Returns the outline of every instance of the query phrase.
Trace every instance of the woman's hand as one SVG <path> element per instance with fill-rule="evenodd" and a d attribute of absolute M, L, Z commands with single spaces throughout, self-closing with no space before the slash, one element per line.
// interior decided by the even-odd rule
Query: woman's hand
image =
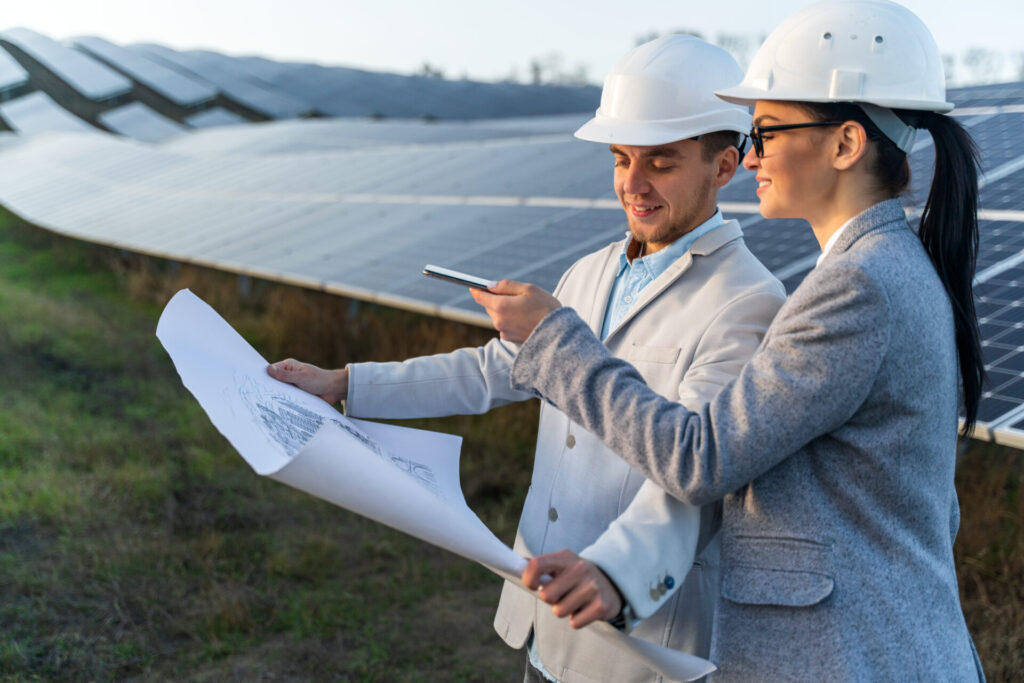
<path fill-rule="evenodd" d="M 538 590 L 538 598 L 552 606 L 552 613 L 559 618 L 568 618 L 571 628 L 579 629 L 594 621 L 612 619 L 622 611 L 623 599 L 618 589 L 600 568 L 570 550 L 562 550 L 557 552 L 538 556 L 531 559 L 521 577 L 524 586 L 531 590 Z M 541 585 L 543 575 L 551 576 L 550 582 Z"/>
<path fill-rule="evenodd" d="M 502 280 L 488 290 L 471 289 L 471 294 L 476 302 L 484 307 L 499 332 L 502 339 L 518 343 L 524 342 L 545 316 L 562 305 L 556 299 L 543 289 L 530 284 L 507 280 Z"/>

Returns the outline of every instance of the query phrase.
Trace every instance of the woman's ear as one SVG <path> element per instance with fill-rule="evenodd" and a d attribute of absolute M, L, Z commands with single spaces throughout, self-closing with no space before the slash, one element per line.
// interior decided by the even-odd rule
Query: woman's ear
<path fill-rule="evenodd" d="M 868 153 L 868 138 L 865 128 L 861 123 L 854 121 L 846 121 L 838 127 L 833 136 L 834 154 L 832 165 L 838 170 L 849 170 Z"/>

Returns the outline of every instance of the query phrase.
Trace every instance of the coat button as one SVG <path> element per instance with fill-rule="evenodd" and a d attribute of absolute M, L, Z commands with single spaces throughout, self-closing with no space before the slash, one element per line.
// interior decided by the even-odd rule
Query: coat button
<path fill-rule="evenodd" d="M 660 599 L 660 595 L 657 589 L 656 588 L 652 588 L 649 593 L 651 600 L 656 602 Z"/>
<path fill-rule="evenodd" d="M 548 513 L 548 517 L 551 522 L 557 521 L 558 517 L 558 513 L 555 507 L 550 507 Z"/>
<path fill-rule="evenodd" d="M 567 447 L 571 449 L 574 448 L 576 444 L 576 440 L 574 434 L 570 434 L 567 436 L 566 443 Z"/>
<path fill-rule="evenodd" d="M 665 577 L 664 584 L 667 588 L 668 589 L 672 589 L 674 586 L 674 579 L 671 575 Z"/>

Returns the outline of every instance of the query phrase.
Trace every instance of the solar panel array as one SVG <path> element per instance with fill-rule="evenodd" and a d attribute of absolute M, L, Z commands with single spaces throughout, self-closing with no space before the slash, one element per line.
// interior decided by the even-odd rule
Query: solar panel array
<path fill-rule="evenodd" d="M 490 322 L 462 289 L 422 277 L 419 269 L 428 262 L 496 278 L 510 277 L 552 288 L 563 271 L 580 256 L 622 237 L 627 225 L 611 187 L 611 157 L 605 146 L 574 140 L 570 133 L 588 117 L 588 113 L 450 122 L 288 118 L 310 110 L 311 94 L 327 69 L 194 52 L 184 58 L 154 47 L 121 48 L 97 39 L 76 39 L 78 52 L 133 81 L 133 92 L 176 94 L 178 104 L 202 102 L 179 120 L 139 100 L 71 114 L 41 91 L 0 104 L 0 118 L 20 134 L 0 134 L 0 202 L 30 222 L 82 239 L 484 325 Z M 958 117 L 976 139 L 983 160 L 981 234 L 976 294 L 990 383 L 986 386 L 977 436 L 1024 448 L 1024 182 L 1024 154 L 1016 144 L 1024 117 L 1024 83 L 951 90 Z M 758 212 L 753 174 L 743 170 L 719 195 L 723 211 L 740 219 L 751 250 L 792 290 L 813 266 L 821 250 L 805 222 L 796 220 L 765 221 Z M 911 156 L 913 183 L 907 202 L 912 214 L 925 200 L 934 161 L 931 140 L 922 133 Z M 206 83 L 190 100 L 178 86 Z M 272 114 L 284 120 L 255 124 L 248 121 Z M 248 94 L 230 87 L 244 80 Z M 21 65 L 34 63 L 15 51 Z M 409 100 L 423 94 L 411 87 Z"/>

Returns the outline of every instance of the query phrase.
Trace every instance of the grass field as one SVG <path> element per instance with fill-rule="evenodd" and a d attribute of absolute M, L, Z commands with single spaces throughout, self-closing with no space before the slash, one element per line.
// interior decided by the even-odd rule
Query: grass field
<path fill-rule="evenodd" d="M 291 355 L 329 366 L 350 360 L 397 359 L 481 342 L 490 335 L 482 330 L 285 287 L 147 259 L 56 237 L 0 213 L 0 678 L 7 680 L 196 680 L 521 681 L 522 654 L 506 648 L 489 626 L 501 583 L 485 569 L 255 475 L 213 428 L 184 388 L 153 334 L 160 308 L 172 292 L 186 285 L 213 305 L 270 359 Z M 1024 668 L 1024 500 L 1021 495 L 1024 452 L 972 442 L 962 457 L 959 483 L 963 520 L 956 550 L 965 611 L 991 680 L 1010 680 Z M 463 434 L 463 482 L 469 503 L 504 540 L 511 541 L 529 474 L 537 407 L 531 403 L 501 409 L 487 416 L 415 422 L 415 426 Z"/>

